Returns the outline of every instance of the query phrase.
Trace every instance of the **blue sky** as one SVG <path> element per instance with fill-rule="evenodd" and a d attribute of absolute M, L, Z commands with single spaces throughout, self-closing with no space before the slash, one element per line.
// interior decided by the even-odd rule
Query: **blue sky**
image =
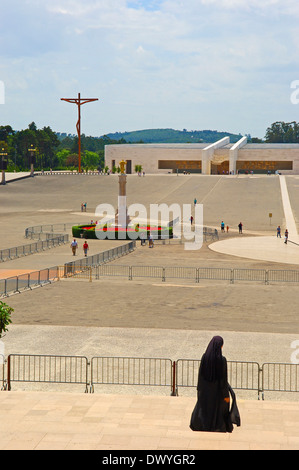
<path fill-rule="evenodd" d="M 57 132 L 75 133 L 76 106 L 60 101 L 60 98 L 73 98 L 80 92 L 82 97 L 99 98 L 98 102 L 87 104 L 82 109 L 82 133 L 98 136 L 111 132 L 153 128 L 169 128 L 194 130 L 211 129 L 264 137 L 266 128 L 277 120 L 299 121 L 299 106 L 291 103 L 291 83 L 299 78 L 299 1 L 293 0 L 86 0 L 11 0 L 0 5 L 0 81 L 5 87 L 5 103 L 0 102 L 0 125 L 10 124 L 15 130 L 24 129 L 34 120 L 39 128 L 48 125 Z"/>

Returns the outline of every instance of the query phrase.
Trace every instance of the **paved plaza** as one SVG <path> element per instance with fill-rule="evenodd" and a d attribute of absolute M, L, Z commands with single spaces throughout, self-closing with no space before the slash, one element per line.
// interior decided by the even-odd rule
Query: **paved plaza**
<path fill-rule="evenodd" d="M 173 360 L 180 358 L 199 358 L 212 335 L 221 334 L 224 338 L 225 357 L 231 361 L 289 362 L 293 349 L 291 345 L 298 339 L 298 285 L 290 283 L 265 285 L 251 282 L 202 281 L 198 284 L 177 279 L 165 282 L 155 279 L 136 280 L 103 278 L 99 280 L 69 279 L 11 296 L 5 301 L 15 309 L 9 331 L 3 340 L 6 353 L 106 356 L 169 357 Z M 298 403 L 296 397 L 280 396 L 262 402 L 241 393 L 237 393 L 243 425 L 228 436 L 192 433 L 188 428 L 189 415 L 194 405 L 195 395 L 174 397 L 126 392 L 119 395 L 97 391 L 94 395 L 56 390 L 31 391 L 18 384 L 11 393 L 0 393 L 1 409 L 0 448 L 37 448 L 152 449 L 299 448 Z M 111 263 L 132 266 L 194 266 L 263 269 L 298 270 L 299 260 L 298 232 L 299 208 L 299 176 L 281 178 L 277 176 L 234 177 L 169 175 L 140 177 L 128 176 L 128 204 L 139 202 L 149 208 L 150 203 L 193 203 L 194 196 L 204 207 L 204 225 L 219 229 L 222 219 L 229 228 L 228 233 L 220 233 L 220 241 L 206 242 L 198 252 L 185 251 L 183 245 L 157 245 L 151 250 L 138 244 L 134 252 Z M 87 222 L 93 219 L 96 206 L 104 201 L 117 206 L 117 176 L 60 176 L 48 175 L 13 182 L 0 189 L 2 228 L 0 232 L 1 249 L 30 243 L 24 237 L 25 228 L 36 225 Z M 68 244 L 36 254 L 0 264 L 0 278 L 63 264 L 74 259 Z M 90 255 L 121 244 L 121 241 L 90 241 Z M 277 224 L 289 228 L 291 243 L 286 244 L 275 235 Z M 80 212 L 81 203 L 87 201 L 87 213 Z M 237 233 L 240 220 L 243 224 L 243 234 Z M 80 240 L 78 258 L 83 256 Z M 150 418 L 142 408 L 153 411 Z"/>

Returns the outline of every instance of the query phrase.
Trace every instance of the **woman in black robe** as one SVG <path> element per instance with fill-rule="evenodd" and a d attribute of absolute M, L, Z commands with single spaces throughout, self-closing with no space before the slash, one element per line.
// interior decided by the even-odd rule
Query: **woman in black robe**
<path fill-rule="evenodd" d="M 223 338 L 219 336 L 214 336 L 210 342 L 201 360 L 198 377 L 197 394 L 197 402 L 191 417 L 190 428 L 194 431 L 219 432 L 232 432 L 233 428 L 230 416 L 229 409 L 230 398 L 229 397 L 229 386 L 227 376 L 227 363 L 226 358 L 222 356 Z"/>

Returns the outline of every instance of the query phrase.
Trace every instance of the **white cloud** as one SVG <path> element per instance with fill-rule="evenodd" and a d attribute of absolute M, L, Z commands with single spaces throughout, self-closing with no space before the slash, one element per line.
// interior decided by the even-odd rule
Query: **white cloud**
<path fill-rule="evenodd" d="M 6 5 L 0 36 L 2 47 L 0 53 L 0 79 L 6 84 L 6 105 L 1 107 L 3 124 L 11 124 L 17 128 L 23 127 L 33 120 L 48 122 L 57 130 L 72 132 L 72 111 L 62 110 L 59 100 L 62 95 L 75 95 L 79 92 L 101 98 L 95 109 L 88 108 L 84 117 L 87 133 L 96 134 L 151 126 L 156 127 L 177 125 L 181 128 L 217 127 L 221 130 L 248 132 L 262 137 L 274 114 L 276 119 L 292 117 L 296 110 L 289 105 L 288 89 L 291 81 L 297 79 L 299 43 L 297 21 L 299 14 L 299 4 L 292 0 L 189 0 L 185 3 L 181 0 L 52 0 L 48 3 L 37 0 L 13 0 Z M 28 101 L 33 104 L 28 109 Z"/>

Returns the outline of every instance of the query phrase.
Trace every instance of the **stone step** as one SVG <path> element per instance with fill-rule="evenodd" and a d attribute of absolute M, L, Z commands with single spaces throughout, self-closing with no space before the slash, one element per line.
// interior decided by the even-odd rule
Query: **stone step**
<path fill-rule="evenodd" d="M 195 403 L 194 398 L 183 397 L 107 394 L 94 394 L 55 392 L 10 391 L 0 393 L 0 449 L 5 450 L 123 450 L 146 450 L 158 453 L 162 451 L 186 451 L 190 452 L 200 450 L 299 450 L 299 402 L 261 401 L 237 400 L 241 418 L 241 427 L 235 427 L 231 434 L 196 432 L 191 431 L 189 427 L 190 417 Z"/>

